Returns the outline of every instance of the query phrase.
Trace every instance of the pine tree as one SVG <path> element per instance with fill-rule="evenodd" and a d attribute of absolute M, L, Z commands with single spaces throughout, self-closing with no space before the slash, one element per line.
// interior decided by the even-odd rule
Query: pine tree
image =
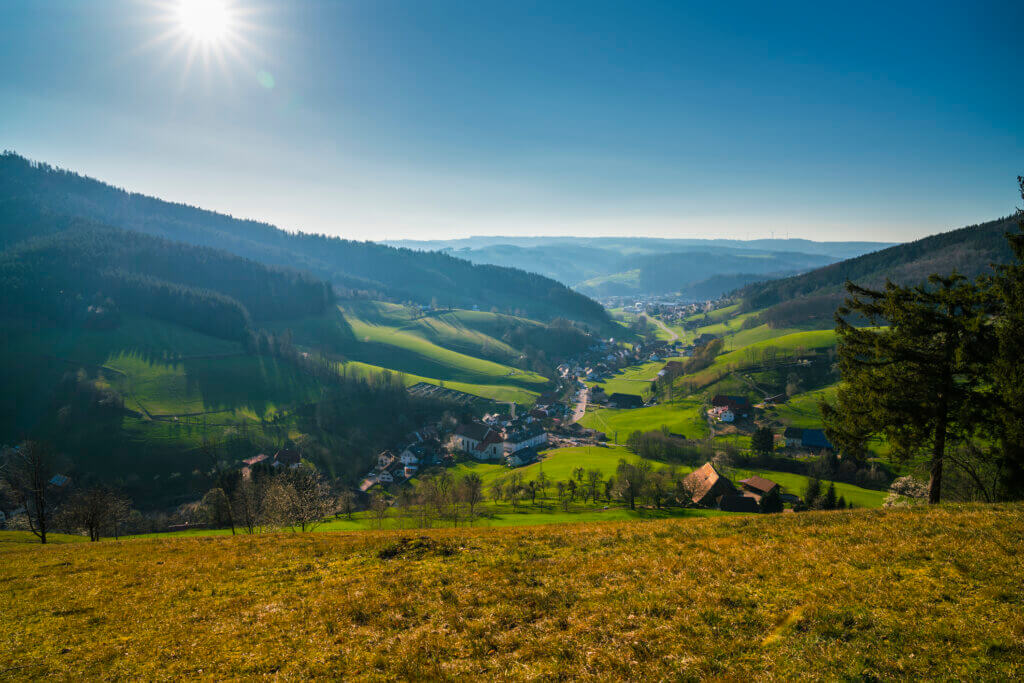
<path fill-rule="evenodd" d="M 836 314 L 839 362 L 843 380 L 838 389 L 836 405 L 821 403 L 827 434 L 845 457 L 864 457 L 868 436 L 882 432 L 892 446 L 894 455 L 904 459 L 926 455 L 930 462 L 929 502 L 938 503 L 940 498 L 947 447 L 969 441 L 979 429 L 977 408 L 984 405 L 985 372 L 994 343 L 991 323 L 993 308 L 990 297 L 984 296 L 980 288 L 956 273 L 947 277 L 931 276 L 927 285 L 905 288 L 889 282 L 881 292 L 846 283 L 851 296 Z M 868 326 L 854 326 L 866 322 Z"/>
<path fill-rule="evenodd" d="M 768 456 L 774 451 L 774 435 L 772 431 L 769 427 L 761 427 L 754 432 L 751 441 L 751 447 L 757 454 Z"/>
<path fill-rule="evenodd" d="M 835 488 L 834 482 L 830 482 L 829 486 L 825 494 L 821 499 L 820 508 L 827 510 L 832 510 L 836 509 L 837 505 L 836 489 Z"/>
<path fill-rule="evenodd" d="M 804 504 L 809 508 L 813 508 L 818 500 L 821 496 L 821 482 L 817 477 L 813 477 L 808 480 L 804 495 Z"/>
<path fill-rule="evenodd" d="M 999 267 L 996 276 L 989 282 L 991 294 L 999 301 L 1001 307 L 996 325 L 998 352 L 992 366 L 991 380 L 994 400 L 991 405 L 995 408 L 988 413 L 992 423 L 990 434 L 998 449 L 996 469 L 1001 472 L 999 497 L 1010 498 L 1024 497 L 1024 361 L 1024 257 L 1024 209 L 1017 211 L 1019 233 L 1006 235 L 1016 259 L 1016 263 Z M 1024 198 L 1024 177 L 1018 177 L 1022 200 Z"/>

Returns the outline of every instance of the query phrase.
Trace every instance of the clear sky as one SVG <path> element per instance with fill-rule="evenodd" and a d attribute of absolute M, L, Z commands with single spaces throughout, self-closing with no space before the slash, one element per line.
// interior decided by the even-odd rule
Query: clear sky
<path fill-rule="evenodd" d="M 1011 213 L 1016 206 L 1015 177 L 1024 173 L 1024 81 L 1019 54 L 1024 5 L 1020 0 L 908 3 L 695 2 L 468 0 L 230 0 L 212 29 L 170 0 L 0 0 L 0 146 L 140 192 L 275 223 L 281 227 L 364 239 L 449 238 L 478 234 L 645 235 L 671 237 L 801 237 L 823 240 L 905 240 Z"/>

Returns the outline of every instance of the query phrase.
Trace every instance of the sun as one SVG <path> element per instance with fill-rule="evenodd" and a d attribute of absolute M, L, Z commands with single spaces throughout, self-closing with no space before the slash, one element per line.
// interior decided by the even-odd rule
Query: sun
<path fill-rule="evenodd" d="M 182 31 L 194 40 L 204 44 L 214 44 L 221 43 L 229 37 L 232 27 L 232 18 L 230 10 L 225 0 L 178 0 L 175 10 L 175 15 Z"/>
<path fill-rule="evenodd" d="M 267 31 L 264 21 L 266 9 L 261 0 L 134 0 L 144 7 L 149 15 L 145 21 L 155 29 L 150 38 L 137 48 L 140 52 L 160 52 L 161 66 L 182 68 L 180 80 L 182 89 L 198 75 L 209 85 L 215 82 L 223 84 L 237 76 L 243 67 L 253 74 L 263 73 L 254 63 L 266 59 L 264 52 L 256 43 L 266 39 Z M 268 74 L 267 79 L 257 76 L 261 85 L 269 89 L 273 88 L 272 77 Z"/>

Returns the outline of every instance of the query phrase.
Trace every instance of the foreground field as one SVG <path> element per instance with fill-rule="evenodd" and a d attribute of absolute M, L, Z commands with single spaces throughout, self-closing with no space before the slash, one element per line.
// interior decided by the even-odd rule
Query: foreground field
<path fill-rule="evenodd" d="M 53 676 L 68 679 L 227 677 L 495 678 L 580 677 L 644 679 L 701 677 L 834 679 L 925 678 L 1008 680 L 1024 675 L 1024 565 L 1020 561 L 1024 506 L 967 507 L 579 525 L 525 529 L 275 535 L 126 541 L 44 547 L 25 545 L 4 553 L 0 569 L 3 609 L 0 613 L 0 675 L 20 679 Z"/>

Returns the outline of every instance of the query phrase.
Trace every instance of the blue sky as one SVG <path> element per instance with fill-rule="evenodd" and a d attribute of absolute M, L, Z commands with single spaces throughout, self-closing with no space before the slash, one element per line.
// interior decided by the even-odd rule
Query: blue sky
<path fill-rule="evenodd" d="M 513 2 L 408 0 L 226 0 L 232 20 L 231 39 L 188 54 L 191 37 L 177 24 L 175 0 L 5 0 L 0 6 L 0 146 L 140 192 L 272 222 L 286 229 L 330 233 L 358 239 L 448 238 L 478 234 L 551 234 L 758 238 L 771 235 L 827 240 L 906 240 L 1008 214 L 1018 205 L 1014 177 L 1024 173 L 1024 86 L 1017 53 L 1024 2 L 916 3 Z"/>

